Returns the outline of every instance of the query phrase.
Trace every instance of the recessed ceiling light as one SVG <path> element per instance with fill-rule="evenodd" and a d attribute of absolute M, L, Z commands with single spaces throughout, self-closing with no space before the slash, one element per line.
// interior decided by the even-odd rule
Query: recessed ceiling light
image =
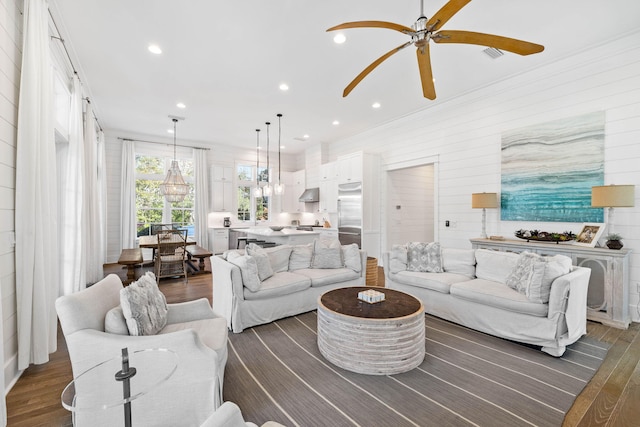
<path fill-rule="evenodd" d="M 184 103 L 180 102 L 176 104 L 176 108 L 177 107 L 181 109 L 187 108 L 186 107 L 186 105 Z"/>
<path fill-rule="evenodd" d="M 334 125 L 338 125 L 341 123 L 337 120 L 335 120 L 331 123 Z"/>
<path fill-rule="evenodd" d="M 282 146 L 281 144 L 280 149 L 285 149 L 286 148 L 283 144 Z"/>
<path fill-rule="evenodd" d="M 281 83 L 279 86 L 279 89 L 282 91 L 287 91 L 289 90 L 289 86 L 285 83 Z"/>
<path fill-rule="evenodd" d="M 157 54 L 161 54 L 162 52 L 162 51 L 159 46 L 154 44 L 150 44 L 148 47 L 148 50 L 152 53 Z"/>
<path fill-rule="evenodd" d="M 333 41 L 337 44 L 343 44 L 346 40 L 345 34 L 339 33 L 334 36 Z"/>
<path fill-rule="evenodd" d="M 167 131 L 168 133 L 173 134 L 174 132 L 174 130 L 172 129 L 167 129 Z"/>
<path fill-rule="evenodd" d="M 381 104 L 379 102 L 375 102 L 372 104 L 372 108 L 377 109 L 381 107 Z"/>
<path fill-rule="evenodd" d="M 311 137 L 307 134 L 306 134 L 304 135 L 303 136 L 304 139 L 308 139 Z"/>

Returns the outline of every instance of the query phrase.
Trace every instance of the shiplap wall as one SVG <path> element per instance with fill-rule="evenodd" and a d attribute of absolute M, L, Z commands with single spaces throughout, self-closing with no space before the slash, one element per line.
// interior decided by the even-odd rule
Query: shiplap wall
<path fill-rule="evenodd" d="M 433 189 L 434 183 L 434 165 L 429 165 L 418 166 L 389 171 L 387 177 L 387 201 L 386 207 L 387 217 L 387 236 L 388 248 L 395 244 L 403 244 L 410 241 L 417 241 L 428 242 L 434 240 L 434 193 Z"/>
<path fill-rule="evenodd" d="M 15 234 L 15 192 L 16 138 L 20 75 L 22 56 L 22 20 L 23 0 L 8 0 L 0 2 L 0 292 L 2 308 L 2 314 L 5 391 L 16 378 L 18 374 L 17 363 L 16 277 L 15 267 L 15 251 L 13 243 Z"/>
<path fill-rule="evenodd" d="M 358 135 L 330 144 L 330 158 L 361 150 L 380 154 L 383 166 L 415 159 L 439 156 L 439 168 L 437 180 L 438 216 L 437 234 L 444 247 L 470 248 L 469 238 L 478 237 L 481 229 L 481 210 L 471 210 L 471 192 L 500 192 L 501 134 L 508 130 L 596 111 L 604 111 L 606 116 L 605 136 L 605 184 L 634 184 L 636 188 L 635 208 L 616 208 L 614 229 L 624 237 L 625 247 L 632 249 L 631 262 L 630 311 L 635 321 L 640 321 L 637 288 L 640 281 L 640 195 L 640 58 L 640 32 L 634 32 L 558 62 L 523 73 L 501 82 L 454 99 L 435 101 L 429 108 Z M 487 234 L 513 236 L 514 231 L 521 228 L 555 231 L 579 230 L 581 223 L 500 222 L 498 209 L 488 209 L 487 214 Z M 382 208 L 383 222 L 382 236 L 386 235 L 386 211 Z M 456 227 L 444 228 L 447 219 L 456 223 Z M 382 248 L 388 248 L 387 242 L 382 241 Z"/>

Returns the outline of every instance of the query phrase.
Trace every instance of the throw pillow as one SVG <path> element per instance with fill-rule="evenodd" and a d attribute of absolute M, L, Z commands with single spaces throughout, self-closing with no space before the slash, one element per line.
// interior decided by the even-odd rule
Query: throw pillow
<path fill-rule="evenodd" d="M 552 257 L 541 257 L 542 259 L 535 263 L 529 285 L 525 291 L 525 296 L 531 301 L 545 304 L 548 303 L 552 283 L 557 278 L 570 272 L 572 267 L 572 263 L 571 258 L 561 255 L 557 255 Z"/>
<path fill-rule="evenodd" d="M 167 322 L 167 317 L 168 309 L 165 297 L 159 290 L 156 281 L 155 274 L 148 272 L 135 282 L 120 290 L 120 301 L 122 309 L 130 335 L 136 336 L 143 335 L 155 335 L 163 329 Z"/>
<path fill-rule="evenodd" d="M 109 310 L 105 316 L 105 323 L 104 328 L 105 332 L 113 334 L 122 335 L 129 335 L 129 331 L 126 322 L 121 306 L 117 306 Z"/>
<path fill-rule="evenodd" d="M 407 256 L 408 260 L 407 269 L 409 271 L 424 272 L 430 272 L 439 273 L 443 272 L 440 245 L 438 242 L 423 243 L 424 242 L 409 242 L 407 249 Z"/>
<path fill-rule="evenodd" d="M 321 269 L 330 269 L 343 268 L 344 264 L 342 258 L 342 253 L 340 241 L 337 239 L 315 239 L 314 243 L 312 263 L 312 268 Z"/>
<path fill-rule="evenodd" d="M 390 273 L 396 273 L 407 270 L 408 256 L 407 245 L 396 245 L 398 244 L 392 246 L 390 257 Z"/>
<path fill-rule="evenodd" d="M 251 242 L 246 248 L 247 254 L 255 258 L 257 266 L 259 279 L 263 281 L 274 275 L 274 273 L 269 258 L 267 254 L 263 248 Z"/>
<path fill-rule="evenodd" d="M 344 266 L 358 273 L 362 272 L 362 264 L 361 260 L 360 251 L 357 244 L 353 243 L 353 244 L 342 246 L 342 254 L 344 261 Z"/>
<path fill-rule="evenodd" d="M 229 262 L 239 267 L 243 281 L 243 285 L 251 291 L 256 292 L 260 289 L 261 283 L 258 273 L 258 267 L 255 258 L 249 255 L 234 254 L 230 252 L 228 259 Z"/>
<path fill-rule="evenodd" d="M 305 245 L 299 245 L 293 246 L 289 262 L 289 270 L 291 271 L 301 269 L 306 269 L 310 268 L 313 254 L 313 248 L 311 244 Z"/>
<path fill-rule="evenodd" d="M 289 268 L 289 261 L 292 250 L 292 247 L 289 245 L 282 245 L 264 249 L 267 254 L 269 258 L 270 263 L 274 273 L 287 271 Z"/>
<path fill-rule="evenodd" d="M 516 264 L 506 279 L 505 284 L 509 287 L 520 293 L 525 294 L 530 286 L 534 270 L 534 267 L 536 263 L 542 260 L 541 256 L 534 253 L 526 252 L 526 251 L 519 254 Z"/>

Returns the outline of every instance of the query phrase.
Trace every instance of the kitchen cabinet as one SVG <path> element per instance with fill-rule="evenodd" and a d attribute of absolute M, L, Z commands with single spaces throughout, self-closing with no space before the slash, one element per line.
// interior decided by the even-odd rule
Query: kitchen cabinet
<path fill-rule="evenodd" d="M 361 152 L 360 152 L 338 157 L 337 161 L 338 177 L 338 184 L 357 182 L 363 182 L 363 172 L 364 154 Z"/>
<path fill-rule="evenodd" d="M 282 204 L 281 211 L 291 213 L 305 212 L 305 204 L 298 201 L 305 189 L 305 170 L 301 170 L 294 172 L 285 174 L 283 171 L 282 176 L 286 177 L 289 182 L 285 182 L 285 193 L 282 199 Z"/>
<path fill-rule="evenodd" d="M 221 254 L 225 251 L 229 249 L 229 228 L 209 228 L 209 249 L 212 253 L 217 254 Z"/>
<path fill-rule="evenodd" d="M 587 299 L 587 318 L 609 326 L 627 329 L 630 323 L 629 302 L 629 259 L 632 251 L 626 249 L 618 250 L 611 250 L 607 248 L 594 248 L 578 246 L 567 244 L 555 244 L 509 240 L 471 239 L 473 249 L 479 248 L 515 252 L 527 251 L 550 256 L 561 254 L 571 258 L 573 265 L 591 268 Z"/>
<path fill-rule="evenodd" d="M 337 175 L 337 162 L 331 162 L 320 165 L 320 181 L 319 186 L 320 190 L 319 213 L 337 213 L 337 207 L 338 184 Z"/>
<path fill-rule="evenodd" d="M 212 165 L 210 169 L 211 206 L 211 210 L 215 212 L 233 212 L 233 168 L 219 165 Z"/>

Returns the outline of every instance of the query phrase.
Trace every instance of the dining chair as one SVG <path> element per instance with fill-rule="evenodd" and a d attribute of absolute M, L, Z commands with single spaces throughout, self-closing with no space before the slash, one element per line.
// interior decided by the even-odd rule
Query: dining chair
<path fill-rule="evenodd" d="M 186 262 L 186 252 L 187 230 L 180 230 L 173 229 L 169 230 L 161 230 L 156 234 L 157 240 L 157 244 L 154 263 L 157 284 L 164 277 L 175 277 L 184 276 L 186 284 L 188 281 Z"/>

